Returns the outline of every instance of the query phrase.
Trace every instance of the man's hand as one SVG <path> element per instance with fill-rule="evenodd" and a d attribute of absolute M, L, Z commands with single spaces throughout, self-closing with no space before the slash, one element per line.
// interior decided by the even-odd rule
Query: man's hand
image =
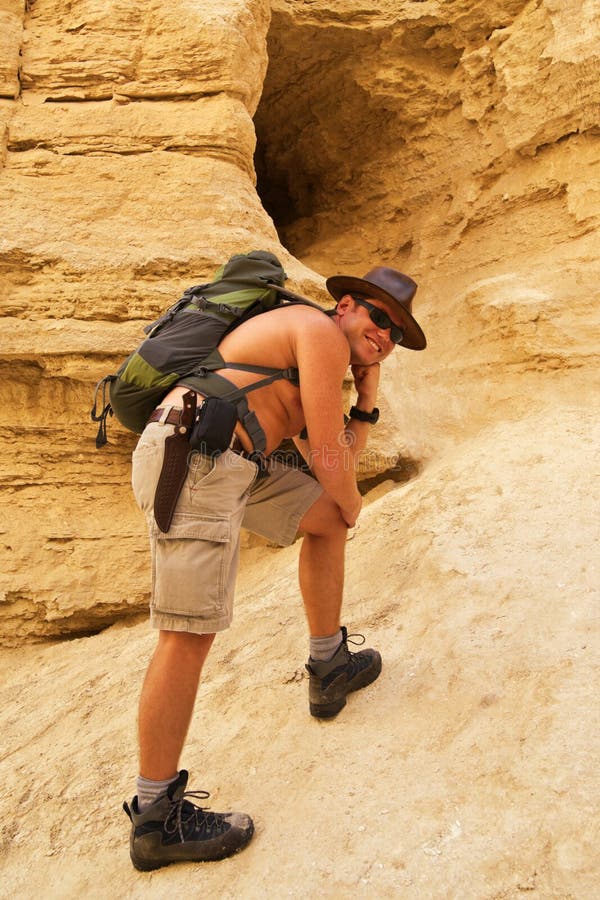
<path fill-rule="evenodd" d="M 359 516 L 362 505 L 362 496 L 357 492 L 353 504 L 349 507 L 341 507 L 341 513 L 344 520 L 349 528 L 353 528 Z"/>
<path fill-rule="evenodd" d="M 364 407 L 365 411 L 371 411 L 376 404 L 380 373 L 380 363 L 374 363 L 373 365 L 367 366 L 352 365 L 351 369 L 358 398 L 357 404 L 358 408 Z"/>

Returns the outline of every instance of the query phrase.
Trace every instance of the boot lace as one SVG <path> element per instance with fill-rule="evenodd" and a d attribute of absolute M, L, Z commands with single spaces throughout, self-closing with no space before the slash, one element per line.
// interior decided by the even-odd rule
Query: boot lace
<path fill-rule="evenodd" d="M 353 644 L 357 646 L 362 646 L 366 641 L 365 636 L 359 633 L 347 634 L 346 632 L 345 637 L 345 641 Z M 354 640 L 358 638 L 361 640 Z"/>
<path fill-rule="evenodd" d="M 169 835 L 178 835 L 182 843 L 192 838 L 195 831 L 202 831 L 207 838 L 216 837 L 229 829 L 223 814 L 211 812 L 206 808 L 196 805 L 185 798 L 192 798 L 196 800 L 206 800 L 211 795 L 205 791 L 189 791 L 184 793 L 176 800 L 172 800 L 170 810 L 164 822 L 164 832 Z"/>
<path fill-rule="evenodd" d="M 372 661 L 370 656 L 366 655 L 362 651 L 354 652 L 349 650 L 346 644 L 351 643 L 356 646 L 362 646 L 366 641 L 365 636 L 359 633 L 348 634 L 344 632 L 344 641 L 348 655 L 348 663 L 350 667 L 350 676 L 352 677 L 370 665 Z"/>

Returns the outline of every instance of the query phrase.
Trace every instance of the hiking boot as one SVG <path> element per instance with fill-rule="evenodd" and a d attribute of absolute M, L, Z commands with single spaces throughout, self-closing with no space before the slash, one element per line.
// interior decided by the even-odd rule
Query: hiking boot
<path fill-rule="evenodd" d="M 254 832 L 253 822 L 249 816 L 239 813 L 215 813 L 196 805 L 185 798 L 206 799 L 210 796 L 207 792 L 185 792 L 189 772 L 181 770 L 177 778 L 157 801 L 140 813 L 136 795 L 130 806 L 125 802 L 122 806 L 132 822 L 130 842 L 130 854 L 134 867 L 141 871 L 149 871 L 181 861 L 210 861 L 222 859 L 239 851 L 247 845 Z"/>
<path fill-rule="evenodd" d="M 342 641 L 331 660 L 324 661 L 309 659 L 306 668 L 310 675 L 309 686 L 309 699 L 310 713 L 317 718 L 331 718 L 338 714 L 345 705 L 347 694 L 366 686 L 375 680 L 380 675 L 382 663 L 380 654 L 376 650 L 367 649 L 354 653 L 349 650 L 347 644 L 348 640 L 355 644 L 362 644 L 365 640 L 364 635 L 354 635 L 348 636 L 346 628 L 342 626 Z M 356 641 L 351 638 L 362 638 L 362 641 Z"/>

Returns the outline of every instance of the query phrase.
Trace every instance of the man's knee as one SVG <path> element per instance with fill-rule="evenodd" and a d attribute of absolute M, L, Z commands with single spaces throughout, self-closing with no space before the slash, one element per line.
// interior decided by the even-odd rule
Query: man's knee
<path fill-rule="evenodd" d="M 323 493 L 319 499 L 311 506 L 300 522 L 300 529 L 304 534 L 311 535 L 332 537 L 338 535 L 344 538 L 348 530 L 347 525 L 342 516 L 339 507 L 328 494 Z"/>
<path fill-rule="evenodd" d="M 216 635 L 214 633 L 206 634 L 198 634 L 190 632 L 180 632 L 176 631 L 160 630 L 159 633 L 158 645 L 162 650 L 179 654 L 184 654 L 192 656 L 197 655 L 201 657 L 205 656 L 208 652 L 213 642 Z"/>

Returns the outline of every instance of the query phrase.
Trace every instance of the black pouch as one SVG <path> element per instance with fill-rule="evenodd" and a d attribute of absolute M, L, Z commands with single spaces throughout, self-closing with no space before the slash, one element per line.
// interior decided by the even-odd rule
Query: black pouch
<path fill-rule="evenodd" d="M 190 436 L 189 443 L 191 448 L 211 457 L 218 456 L 230 446 L 237 421 L 237 414 L 236 407 L 230 402 L 220 397 L 208 397 L 202 405 Z"/>

